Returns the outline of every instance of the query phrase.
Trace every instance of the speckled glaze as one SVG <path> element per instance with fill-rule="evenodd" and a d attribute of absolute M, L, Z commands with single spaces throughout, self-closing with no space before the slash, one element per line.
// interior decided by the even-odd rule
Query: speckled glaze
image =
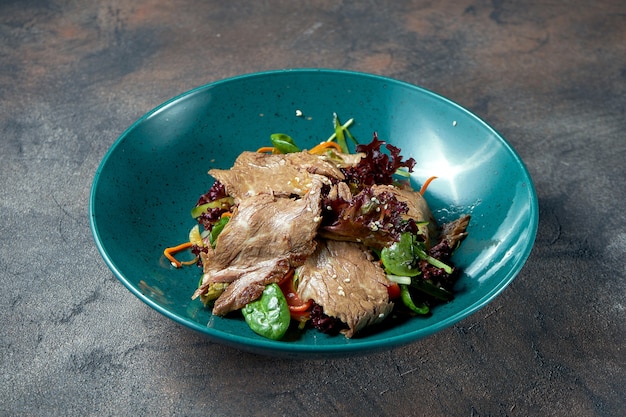
<path fill-rule="evenodd" d="M 403 82 L 369 74 L 332 70 L 296 69 L 243 75 L 199 87 L 172 99 L 146 114 L 121 135 L 105 156 L 95 176 L 91 192 L 90 211 L 91 228 L 100 253 L 117 278 L 135 295 L 162 314 L 219 342 L 257 353 L 302 358 L 342 356 L 384 350 L 412 342 L 441 330 L 476 312 L 500 293 L 515 277 L 530 254 L 538 224 L 537 200 L 531 178 L 516 152 L 498 133 L 473 114 L 437 94 Z M 210 187 L 212 180 L 206 173 L 210 168 L 228 168 L 240 152 L 269 144 L 269 134 L 279 132 L 290 134 L 302 147 L 310 147 L 331 135 L 333 111 L 343 120 L 356 119 L 351 131 L 361 142 L 369 142 L 375 130 L 381 139 L 400 147 L 404 156 L 416 158 L 417 164 L 412 178 L 416 185 L 434 174 L 439 177 L 429 188 L 426 196 L 438 221 L 451 220 L 466 212 L 473 214 L 468 237 L 454 256 L 455 263 L 465 271 L 457 284 L 457 296 L 453 302 L 435 308 L 432 317 L 416 319 L 352 339 L 332 337 L 313 331 L 290 333 L 284 341 L 272 341 L 256 336 L 241 319 L 214 317 L 197 301 L 190 298 L 198 282 L 200 271 L 194 267 L 174 270 L 162 255 L 163 248 L 186 241 L 189 229 L 195 224 L 189 213 L 198 197 Z"/>

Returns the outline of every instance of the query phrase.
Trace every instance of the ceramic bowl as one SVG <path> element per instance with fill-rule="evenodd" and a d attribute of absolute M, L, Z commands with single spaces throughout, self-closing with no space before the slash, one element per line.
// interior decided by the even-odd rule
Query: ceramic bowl
<path fill-rule="evenodd" d="M 483 308 L 507 286 L 520 271 L 531 252 L 538 224 L 537 200 L 531 178 L 518 154 L 500 134 L 472 113 L 444 97 L 407 83 L 375 75 L 336 70 L 298 69 L 249 74 L 222 80 L 191 90 L 156 107 L 130 126 L 109 149 L 95 174 L 90 199 L 90 224 L 96 244 L 108 267 L 130 292 L 166 317 L 206 335 L 214 341 L 259 354 L 304 358 L 344 356 L 387 350 L 416 341 L 448 327 Z M 361 142 L 369 142 L 376 131 L 379 138 L 401 148 L 403 156 L 418 161 L 411 180 L 418 184 L 434 174 L 439 178 L 428 187 L 427 198 L 438 222 L 452 220 L 464 213 L 472 214 L 468 236 L 452 258 L 463 272 L 455 288 L 456 296 L 452 302 L 435 307 L 431 316 L 413 319 L 350 339 L 322 334 L 313 329 L 281 341 L 265 339 L 251 331 L 242 319 L 216 317 L 197 300 L 190 299 L 201 273 L 197 267 L 174 269 L 162 254 L 164 248 L 187 240 L 189 229 L 196 223 L 189 214 L 198 197 L 213 184 L 207 172 L 211 168 L 229 168 L 239 153 L 270 144 L 270 134 L 279 132 L 291 135 L 301 147 L 308 148 L 330 137 L 334 112 L 344 121 L 352 117 L 356 121 L 349 131 Z"/>

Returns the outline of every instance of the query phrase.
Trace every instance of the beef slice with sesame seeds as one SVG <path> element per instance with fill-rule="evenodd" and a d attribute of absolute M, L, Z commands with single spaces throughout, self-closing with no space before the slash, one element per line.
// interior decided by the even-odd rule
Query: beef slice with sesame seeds
<path fill-rule="evenodd" d="M 347 324 L 348 328 L 343 331 L 346 337 L 351 338 L 359 331 L 368 326 L 381 321 L 391 312 L 393 305 L 389 298 L 387 287 L 390 283 L 380 265 L 372 259 L 371 255 L 362 244 L 342 241 L 320 240 L 315 251 L 297 271 L 299 278 L 297 292 L 299 297 L 303 300 L 312 300 L 323 307 L 324 313 L 331 317 L 335 317 Z"/>
<path fill-rule="evenodd" d="M 309 190 L 316 179 L 330 184 L 329 178 L 343 179 L 344 175 L 335 163 L 322 156 L 311 154 L 307 152 L 300 152 L 285 154 L 273 154 L 253 152 L 243 152 L 237 159 L 231 169 L 226 170 L 212 169 L 208 173 L 224 185 L 228 194 L 232 196 L 236 204 L 249 197 L 261 194 L 272 194 L 279 197 L 302 196 Z"/>
<path fill-rule="evenodd" d="M 467 230 L 471 217 L 471 214 L 465 214 L 457 219 L 447 223 L 443 224 L 440 235 L 440 240 L 445 240 L 450 248 L 455 249 L 466 236 L 468 235 Z"/>
<path fill-rule="evenodd" d="M 214 303 L 213 314 L 222 315 L 240 308 L 260 297 L 266 285 L 280 280 L 290 269 L 302 265 L 307 257 L 314 252 L 317 243 L 315 239 L 320 222 L 322 182 L 314 178 L 308 193 L 301 198 L 282 198 L 269 194 L 260 194 L 242 200 L 234 211 L 232 217 L 216 240 L 215 249 L 208 252 L 204 257 L 204 269 L 203 282 L 194 294 L 194 298 L 205 293 L 211 283 L 224 282 L 230 283 L 226 289 Z"/>
<path fill-rule="evenodd" d="M 427 224 L 418 226 L 420 232 L 424 237 L 427 248 L 431 246 L 432 240 L 437 238 L 438 230 L 438 226 L 426 201 L 420 193 L 409 188 L 400 188 L 389 185 L 375 185 L 371 187 L 375 195 L 385 192 L 393 193 L 397 200 L 406 203 L 408 207 L 408 212 L 402 217 L 414 219 L 417 223 L 424 222 L 428 222 Z"/>

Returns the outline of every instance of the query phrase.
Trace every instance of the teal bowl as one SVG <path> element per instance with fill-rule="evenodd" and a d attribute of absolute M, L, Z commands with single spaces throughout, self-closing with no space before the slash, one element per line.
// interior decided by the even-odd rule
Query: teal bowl
<path fill-rule="evenodd" d="M 520 157 L 502 136 L 475 115 L 447 99 L 419 87 L 380 76 L 338 70 L 298 69 L 249 74 L 219 81 L 192 90 L 166 102 L 144 115 L 121 135 L 106 154 L 95 175 L 90 196 L 90 225 L 98 249 L 110 270 L 135 296 L 168 318 L 206 335 L 211 340 L 255 353 L 296 358 L 327 358 L 387 350 L 416 341 L 452 325 L 483 308 L 516 277 L 532 250 L 538 223 L 538 204 L 532 180 Z M 456 296 L 452 302 L 435 307 L 430 317 L 412 319 L 350 339 L 340 336 L 329 336 L 310 329 L 280 342 L 262 338 L 250 330 L 243 320 L 213 316 L 199 301 L 191 299 L 201 273 L 197 267 L 174 269 L 163 255 L 163 248 L 187 241 L 189 229 L 195 224 L 189 210 L 213 182 L 206 172 L 211 168 L 229 168 L 239 153 L 270 144 L 270 134 L 279 132 L 291 135 L 301 147 L 312 147 L 333 133 L 333 112 L 344 121 L 354 117 L 351 133 L 362 142 L 369 142 L 374 132 L 383 140 L 401 148 L 403 156 L 418 161 L 411 180 L 418 184 L 434 174 L 439 177 L 429 188 L 426 196 L 437 220 L 444 222 L 470 212 L 469 234 L 452 259 L 463 272 L 455 288 Z"/>

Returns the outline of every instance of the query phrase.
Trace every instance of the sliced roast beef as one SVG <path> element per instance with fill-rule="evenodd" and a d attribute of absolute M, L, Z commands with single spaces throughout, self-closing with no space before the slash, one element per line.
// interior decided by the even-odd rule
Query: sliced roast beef
<path fill-rule="evenodd" d="M 467 235 L 467 229 L 471 217 L 468 213 L 455 220 L 447 223 L 442 226 L 440 236 L 440 240 L 445 240 L 450 248 L 454 250 Z"/>
<path fill-rule="evenodd" d="M 263 194 L 272 194 L 280 197 L 303 196 L 311 187 L 315 179 L 329 183 L 327 178 L 344 179 L 343 173 L 336 165 L 328 161 L 323 157 L 303 152 L 284 154 L 272 154 L 253 152 L 243 152 L 237 159 L 231 169 L 227 170 L 212 169 L 208 173 L 224 185 L 228 194 L 234 198 L 236 204 L 248 197 Z"/>
<path fill-rule="evenodd" d="M 247 304 L 259 298 L 268 284 L 280 281 L 293 266 L 298 265 L 301 261 L 297 262 L 293 265 L 291 260 L 286 256 L 275 258 L 242 268 L 238 267 L 229 267 L 215 275 L 214 278 L 219 280 L 236 278 L 228 285 L 226 289 L 215 301 L 212 312 L 216 315 L 224 315 L 232 311 L 243 308 Z"/>
<path fill-rule="evenodd" d="M 342 200 L 349 201 L 352 197 L 352 195 L 349 186 L 344 182 L 339 182 L 331 187 L 327 198 L 330 200 L 344 199 Z"/>
<path fill-rule="evenodd" d="M 325 314 L 339 319 L 348 325 L 348 329 L 343 332 L 346 337 L 350 337 L 367 326 L 383 320 L 392 310 L 393 304 L 389 299 L 387 287 L 389 282 L 381 266 L 372 260 L 370 254 L 362 244 L 341 241 L 321 240 L 318 244 L 316 250 L 297 271 L 299 278 L 297 291 L 300 298 L 304 300 L 312 299 L 316 303 L 322 306 Z"/>
<path fill-rule="evenodd" d="M 320 211 L 322 182 L 314 179 L 310 190 L 302 199 L 280 198 L 270 194 L 259 194 L 242 200 L 216 241 L 215 249 L 208 252 L 204 258 L 204 270 L 203 283 L 194 294 L 194 298 L 205 293 L 212 282 L 227 282 L 231 283 L 220 297 L 214 303 L 213 314 L 222 315 L 242 307 L 260 296 L 266 284 L 279 281 L 289 269 L 302 265 L 305 259 L 315 250 L 316 244 L 315 237 L 321 220 Z"/>
<path fill-rule="evenodd" d="M 408 212 L 402 217 L 414 219 L 417 222 L 428 222 L 427 224 L 419 227 L 420 233 L 424 236 L 427 247 L 431 247 L 431 240 L 437 237 L 438 226 L 426 201 L 420 193 L 411 189 L 405 188 L 400 188 L 389 185 L 375 185 L 371 187 L 375 194 L 379 194 L 385 192 L 393 193 L 398 200 L 407 204 L 408 208 Z"/>
<path fill-rule="evenodd" d="M 332 153 L 321 155 L 322 158 L 340 168 L 346 168 L 351 167 L 357 165 L 360 161 L 365 155 L 364 153 L 345 154 L 345 153 L 332 152 Z"/>

